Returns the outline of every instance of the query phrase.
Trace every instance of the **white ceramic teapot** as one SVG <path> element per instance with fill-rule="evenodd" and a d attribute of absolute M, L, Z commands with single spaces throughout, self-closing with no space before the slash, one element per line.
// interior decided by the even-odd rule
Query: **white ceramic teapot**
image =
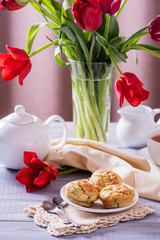
<path fill-rule="evenodd" d="M 42 160 L 45 158 L 48 153 L 50 148 L 56 150 L 62 148 L 66 142 L 67 136 L 67 130 L 65 122 L 60 116 L 56 115 L 51 116 L 44 122 L 36 116 L 26 113 L 23 105 L 17 105 L 14 110 L 14 113 L 12 113 L 0 120 L 0 161 L 5 167 L 13 169 L 20 169 L 26 166 L 23 161 L 23 155 L 24 151 L 31 151 L 36 153 L 38 157 Z M 63 126 L 63 136 L 59 144 L 54 146 L 50 146 L 49 126 L 52 121 L 60 121 Z"/>
<path fill-rule="evenodd" d="M 146 146 L 147 142 L 147 136 L 152 129 L 160 128 L 160 120 L 156 122 L 154 120 L 155 115 L 159 113 L 160 113 L 160 109 L 152 109 L 149 107 L 144 105 L 140 105 L 137 107 L 133 107 L 129 105 L 120 109 L 117 111 L 121 116 L 121 117 L 117 124 L 116 129 L 116 133 L 119 139 L 122 144 L 128 147 L 142 147 Z"/>

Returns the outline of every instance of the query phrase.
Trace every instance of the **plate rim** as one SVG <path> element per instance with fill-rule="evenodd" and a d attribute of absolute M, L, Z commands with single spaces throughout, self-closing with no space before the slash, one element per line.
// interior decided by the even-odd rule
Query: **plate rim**
<path fill-rule="evenodd" d="M 93 213 L 113 213 L 123 211 L 128 209 L 135 205 L 138 201 L 139 197 L 139 195 L 136 189 L 129 185 L 125 183 L 121 183 L 123 184 L 127 185 L 126 186 L 131 188 L 135 190 L 134 202 L 131 204 L 127 206 L 120 208 L 105 209 L 104 207 L 104 209 L 94 208 L 90 207 L 92 208 L 86 208 L 88 207 L 81 206 L 72 202 L 66 197 L 64 193 L 65 189 L 66 186 L 69 182 L 62 186 L 62 188 L 60 190 L 60 194 L 63 200 L 67 202 L 67 204 L 68 204 L 80 210 Z M 85 180 L 87 179 L 83 179 L 81 180 Z"/>

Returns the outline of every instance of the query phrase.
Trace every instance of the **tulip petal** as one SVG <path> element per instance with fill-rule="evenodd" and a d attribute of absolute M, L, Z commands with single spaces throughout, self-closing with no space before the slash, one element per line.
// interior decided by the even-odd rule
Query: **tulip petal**
<path fill-rule="evenodd" d="M 141 101 L 141 98 L 136 96 L 135 94 L 135 90 L 138 90 L 136 89 L 138 88 L 134 89 L 134 86 L 128 86 L 128 87 L 127 91 L 126 88 L 124 91 L 125 95 L 124 96 L 129 103 L 133 106 L 135 107 L 139 105 Z"/>
<path fill-rule="evenodd" d="M 123 86 L 121 84 L 120 80 L 119 80 L 115 82 L 115 88 L 117 97 L 119 100 L 119 106 L 121 107 L 122 106 L 124 101 Z"/>
<path fill-rule="evenodd" d="M 139 105 L 140 103 L 148 98 L 149 94 L 149 92 L 142 87 L 143 85 L 143 83 L 139 80 L 135 74 L 126 72 L 128 73 L 123 73 L 116 81 L 115 85 L 116 91 L 117 96 L 119 100 L 119 103 L 120 107 L 122 106 L 124 98 L 133 106 L 135 107 Z"/>
<path fill-rule="evenodd" d="M 116 13 L 119 9 L 121 4 L 121 0 L 116 0 L 112 1 L 112 3 L 110 9 L 110 15 L 112 15 Z"/>
<path fill-rule="evenodd" d="M 74 17 L 76 21 L 76 23 L 80 28 L 84 30 L 93 31 L 100 27 L 100 26 L 102 23 L 102 12 L 99 5 L 99 1 L 97 0 L 76 0 L 73 5 L 72 12 L 73 10 Z"/>
<path fill-rule="evenodd" d="M 99 0 L 100 7 L 104 13 L 109 13 L 111 15 L 115 14 L 119 9 L 121 4 L 121 0 Z"/>
<path fill-rule="evenodd" d="M 83 15 L 83 22 L 85 27 L 84 28 L 89 31 L 93 31 L 100 27 L 102 23 L 102 18 L 101 11 L 99 15 L 97 15 L 97 9 L 95 8 L 86 8 Z"/>
<path fill-rule="evenodd" d="M 0 9 L 12 11 L 15 10 L 17 10 L 24 7 L 26 5 L 22 5 L 18 4 L 15 0 L 1 0 L 0 3 Z"/>
<path fill-rule="evenodd" d="M 38 158 L 37 154 L 34 152 L 24 151 L 23 162 L 24 160 L 24 162 L 27 166 L 32 168 L 31 160 L 34 158 Z"/>
<path fill-rule="evenodd" d="M 22 49 L 14 48 L 10 46 L 6 45 L 6 48 L 11 55 L 15 60 L 25 61 L 29 59 L 28 54 Z"/>
<path fill-rule="evenodd" d="M 50 167 L 53 173 L 51 177 L 51 178 L 53 181 L 57 178 L 59 173 L 58 172 L 57 168 L 56 168 L 52 163 Z"/>
<path fill-rule="evenodd" d="M 4 68 L 1 68 L 1 75 L 3 80 L 7 81 L 11 81 L 12 80 L 19 75 L 19 70 L 12 72 L 13 71 L 8 71 Z"/>
<path fill-rule="evenodd" d="M 45 186 L 49 184 L 51 179 L 52 174 L 50 172 L 46 171 L 42 171 L 36 179 L 35 178 L 34 184 L 36 184 L 38 186 Z"/>
<path fill-rule="evenodd" d="M 3 53 L 1 54 L 0 55 L 0 66 L 4 66 L 4 61 L 5 63 L 6 59 L 11 55 Z"/>
<path fill-rule="evenodd" d="M 31 164 L 32 168 L 37 169 L 41 169 L 41 170 L 45 168 L 45 167 L 49 167 L 50 169 L 50 165 L 46 162 L 41 160 L 37 157 L 38 158 L 32 158 L 31 160 Z"/>
<path fill-rule="evenodd" d="M 35 185 L 33 186 L 26 186 L 26 190 L 29 194 L 30 193 L 40 188 L 40 187 Z"/>
<path fill-rule="evenodd" d="M 122 74 L 120 78 L 123 79 L 124 79 L 124 81 L 128 84 L 126 85 L 132 84 L 136 84 L 142 86 L 143 86 L 143 83 L 139 80 L 135 74 L 128 72 L 126 72 Z"/>
<path fill-rule="evenodd" d="M 16 180 L 23 184 L 30 186 L 34 186 L 34 182 L 38 175 L 39 175 L 39 171 L 36 170 L 31 168 L 24 168 L 18 172 L 16 176 Z"/>
<path fill-rule="evenodd" d="M 24 62 L 17 61 L 13 60 L 13 57 L 12 59 L 9 55 L 9 57 L 5 59 L 4 64 L 3 62 L 4 66 L 2 68 L 1 72 L 3 80 L 8 81 L 12 80 L 13 79 L 19 75 L 22 67 L 23 67 L 24 63 Z"/>
<path fill-rule="evenodd" d="M 25 51 L 20 49 L 14 48 L 7 46 L 6 47 L 10 54 L 0 54 L 0 70 L 2 77 L 2 79 L 6 81 L 10 81 L 14 79 L 15 77 L 19 76 L 19 82 L 22 86 L 23 82 L 23 80 L 27 75 L 31 69 L 31 64 L 30 59 Z"/>
<path fill-rule="evenodd" d="M 152 21 L 150 25 L 148 30 L 152 39 L 158 42 L 160 42 L 160 16 L 157 16 L 155 20 Z"/>
<path fill-rule="evenodd" d="M 23 85 L 23 81 L 26 76 L 27 76 L 30 71 L 32 66 L 30 61 L 29 60 L 23 69 L 22 69 L 20 73 L 19 80 L 20 85 Z"/>
<path fill-rule="evenodd" d="M 101 8 L 104 13 L 110 13 L 110 7 L 112 3 L 113 0 L 106 0 L 108 1 L 104 0 L 101 0 L 99 1 L 100 5 Z"/>

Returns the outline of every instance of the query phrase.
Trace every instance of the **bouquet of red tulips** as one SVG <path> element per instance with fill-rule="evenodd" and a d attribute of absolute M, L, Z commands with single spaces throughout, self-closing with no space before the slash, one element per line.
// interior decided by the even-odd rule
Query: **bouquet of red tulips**
<path fill-rule="evenodd" d="M 31 57 L 32 57 L 52 45 L 56 45 L 55 54 L 55 59 L 61 66 L 68 66 L 70 62 L 64 62 L 61 58 L 63 52 L 68 59 L 86 62 L 106 62 L 108 65 L 112 63 L 121 76 L 115 81 L 116 92 L 119 100 L 119 105 L 122 106 L 124 98 L 124 96 L 131 105 L 136 106 L 142 101 L 148 98 L 149 92 L 144 89 L 142 83 L 134 73 L 130 73 L 128 72 L 122 73 L 118 66 L 118 62 L 126 62 L 127 56 L 127 52 L 131 50 L 140 50 L 145 51 L 159 58 L 160 56 L 157 52 L 160 48 L 154 45 L 138 44 L 138 40 L 145 35 L 149 34 L 154 41 L 160 42 L 160 16 L 153 20 L 143 28 L 134 33 L 128 38 L 119 35 L 119 27 L 117 19 L 127 1 L 128 0 L 64 0 L 62 4 L 60 2 L 53 0 L 0 0 L 0 10 L 17 10 L 24 7 L 28 4 L 31 4 L 44 17 L 45 23 L 37 23 L 31 26 L 29 31 L 25 50 L 20 49 L 9 46 L 6 46 L 8 53 L 0 53 L 0 70 L 2 77 L 5 81 L 10 81 L 19 75 L 19 83 L 23 86 L 23 79 L 27 76 L 31 69 Z M 52 30 L 58 38 L 54 41 L 48 37 L 46 39 L 47 43 L 43 46 L 35 51 L 32 52 L 32 46 L 35 38 L 39 30 L 45 26 L 46 26 Z"/>

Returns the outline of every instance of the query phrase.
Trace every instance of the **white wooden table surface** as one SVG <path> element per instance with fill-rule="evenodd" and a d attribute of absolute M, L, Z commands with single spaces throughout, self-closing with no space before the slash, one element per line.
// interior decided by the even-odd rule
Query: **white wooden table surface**
<path fill-rule="evenodd" d="M 26 193 L 25 186 L 16 181 L 15 176 L 17 173 L 17 171 L 7 169 L 1 166 L 0 169 L 0 240 L 39 240 L 62 239 L 71 239 L 84 240 L 88 239 L 101 240 L 126 240 L 160 240 L 160 203 L 155 201 L 140 198 L 142 199 L 140 200 L 146 202 L 149 206 L 155 210 L 155 214 L 149 215 L 143 219 L 120 223 L 116 226 L 100 229 L 92 233 L 88 234 L 84 234 L 58 237 L 50 236 L 46 229 L 40 227 L 33 223 L 33 219 L 28 217 L 24 213 L 24 208 L 29 205 L 38 204 L 44 200 L 51 199 L 53 195 L 59 194 L 59 191 L 64 184 L 69 181 L 81 178 L 86 178 L 90 176 L 90 173 L 83 171 L 79 171 L 71 174 L 63 175 L 59 176 L 57 180 L 53 182 L 48 186 L 46 188 L 40 189 L 32 193 Z M 109 143 L 114 145 L 119 146 L 115 133 L 115 124 L 112 124 L 110 130 Z M 61 137 L 61 127 L 57 124 L 56 129 L 54 126 L 54 137 Z M 73 132 L 72 123 L 67 123 L 68 131 L 70 137 L 73 137 Z M 130 151 L 137 151 L 133 149 L 131 149 L 127 149 Z"/>

